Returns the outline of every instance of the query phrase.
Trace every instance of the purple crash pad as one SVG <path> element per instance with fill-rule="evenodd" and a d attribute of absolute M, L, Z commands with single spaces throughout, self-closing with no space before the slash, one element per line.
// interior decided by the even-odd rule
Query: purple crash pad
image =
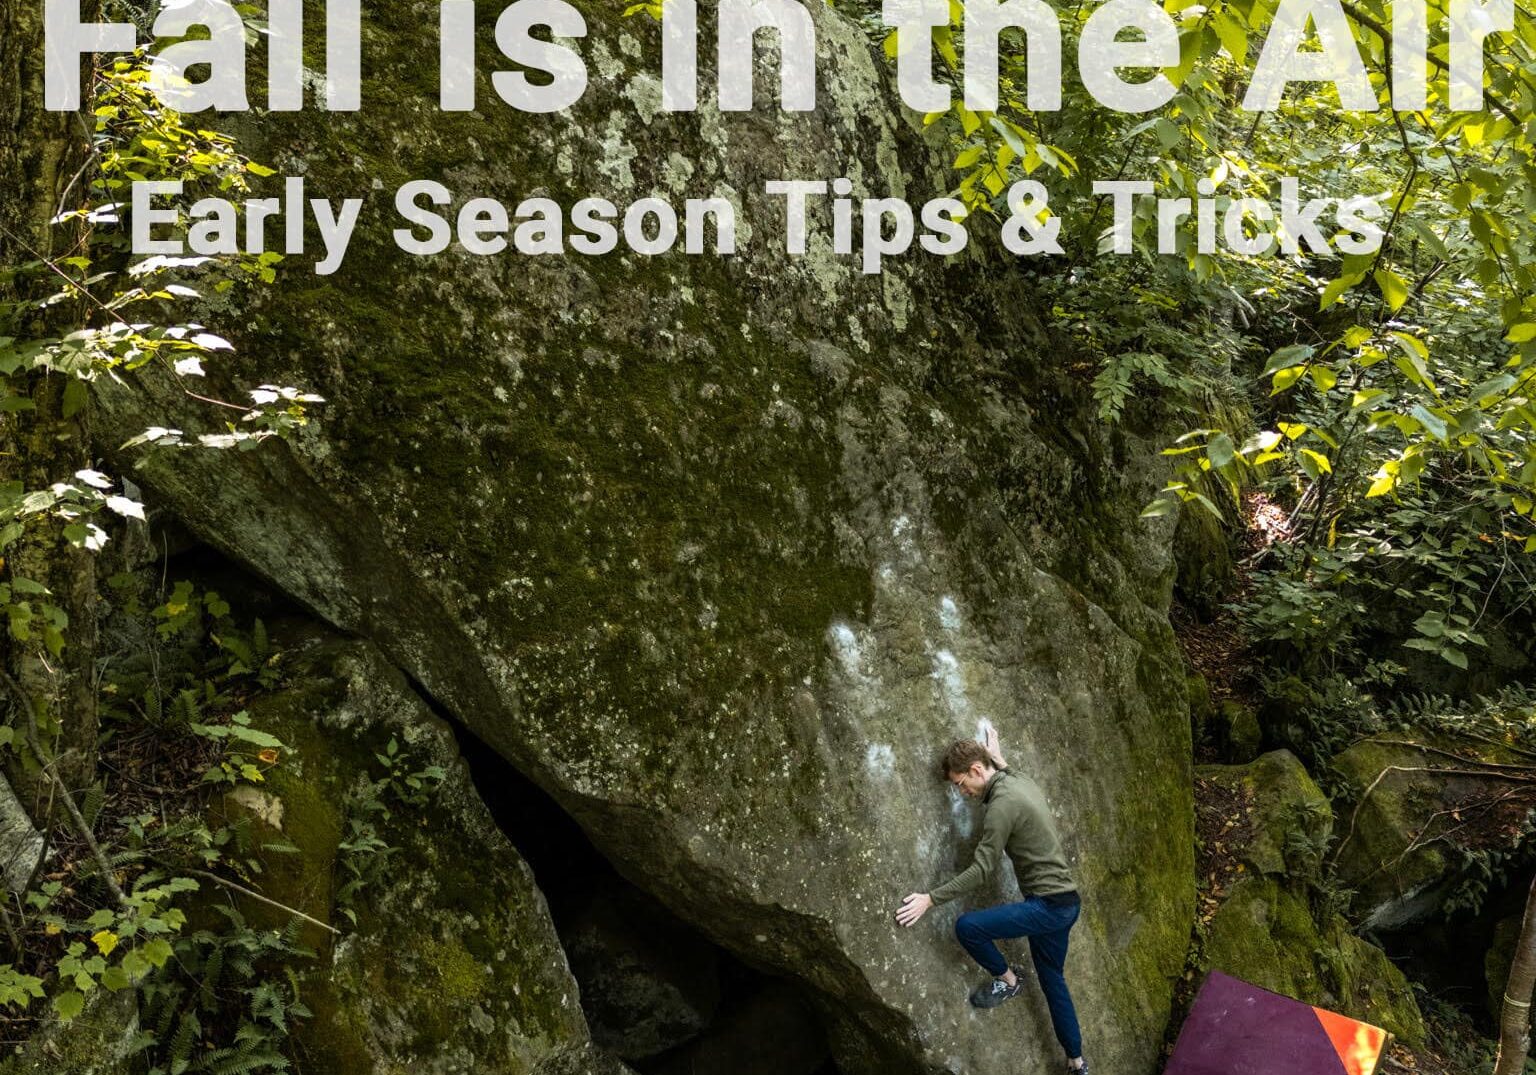
<path fill-rule="evenodd" d="M 1378 1028 L 1263 989 L 1214 970 L 1206 978 L 1184 1024 L 1163 1075 L 1372 1075 L 1386 1041 L 1386 1033 Z"/>

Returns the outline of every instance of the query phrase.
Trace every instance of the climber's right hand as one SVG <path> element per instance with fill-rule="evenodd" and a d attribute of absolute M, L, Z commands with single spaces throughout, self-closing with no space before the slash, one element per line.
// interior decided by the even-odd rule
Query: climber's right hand
<path fill-rule="evenodd" d="M 896 919 L 899 924 L 905 927 L 909 927 L 917 922 L 933 905 L 933 901 L 927 893 L 914 893 L 907 895 L 896 912 Z"/>

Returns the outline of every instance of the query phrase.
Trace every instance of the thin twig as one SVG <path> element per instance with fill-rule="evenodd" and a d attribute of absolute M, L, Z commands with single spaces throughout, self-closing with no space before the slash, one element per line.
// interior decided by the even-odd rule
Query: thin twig
<path fill-rule="evenodd" d="M 161 862 L 166 868 L 208 879 L 270 906 L 289 913 L 305 921 L 328 931 L 337 936 L 342 935 L 340 930 L 297 909 L 270 898 L 260 893 L 208 871 Z"/>

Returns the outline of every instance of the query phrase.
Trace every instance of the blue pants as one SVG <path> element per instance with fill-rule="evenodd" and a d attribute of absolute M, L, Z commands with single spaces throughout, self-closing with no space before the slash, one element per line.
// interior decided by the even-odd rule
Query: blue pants
<path fill-rule="evenodd" d="M 1001 977 L 1009 966 L 994 942 L 998 939 L 1027 937 L 1036 974 L 1046 999 L 1056 1037 L 1070 1059 L 1081 1055 L 1081 1035 L 1077 1016 L 1064 975 L 1069 933 L 1080 912 L 1080 905 L 1055 906 L 1038 897 L 1029 897 L 1022 901 L 962 914 L 956 922 L 956 936 L 972 957 L 994 977 Z"/>

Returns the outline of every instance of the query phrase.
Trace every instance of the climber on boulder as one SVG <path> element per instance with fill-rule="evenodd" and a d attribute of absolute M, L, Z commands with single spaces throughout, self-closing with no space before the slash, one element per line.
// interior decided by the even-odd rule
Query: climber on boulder
<path fill-rule="evenodd" d="M 993 877 L 1005 852 L 1012 863 L 1024 900 L 960 915 L 954 928 L 959 942 L 994 979 L 971 993 L 970 1002 L 980 1008 L 994 1008 L 1021 992 L 1023 982 L 994 943 L 997 939 L 1027 937 L 1036 974 L 1046 999 L 1056 1036 L 1068 1056 L 1068 1072 L 1087 1074 L 1088 1066 L 1082 1056 L 1080 1027 L 1064 974 L 1069 932 L 1079 915 L 1080 900 L 1065 860 L 1060 838 L 1041 789 L 1027 776 L 1007 770 L 995 729 L 988 727 L 985 744 L 974 740 L 958 740 L 945 751 L 941 764 L 942 775 L 967 798 L 979 798 L 983 804 L 982 833 L 970 867 L 928 892 L 909 893 L 895 913 L 900 926 L 913 926 L 931 907 L 977 889 Z"/>

